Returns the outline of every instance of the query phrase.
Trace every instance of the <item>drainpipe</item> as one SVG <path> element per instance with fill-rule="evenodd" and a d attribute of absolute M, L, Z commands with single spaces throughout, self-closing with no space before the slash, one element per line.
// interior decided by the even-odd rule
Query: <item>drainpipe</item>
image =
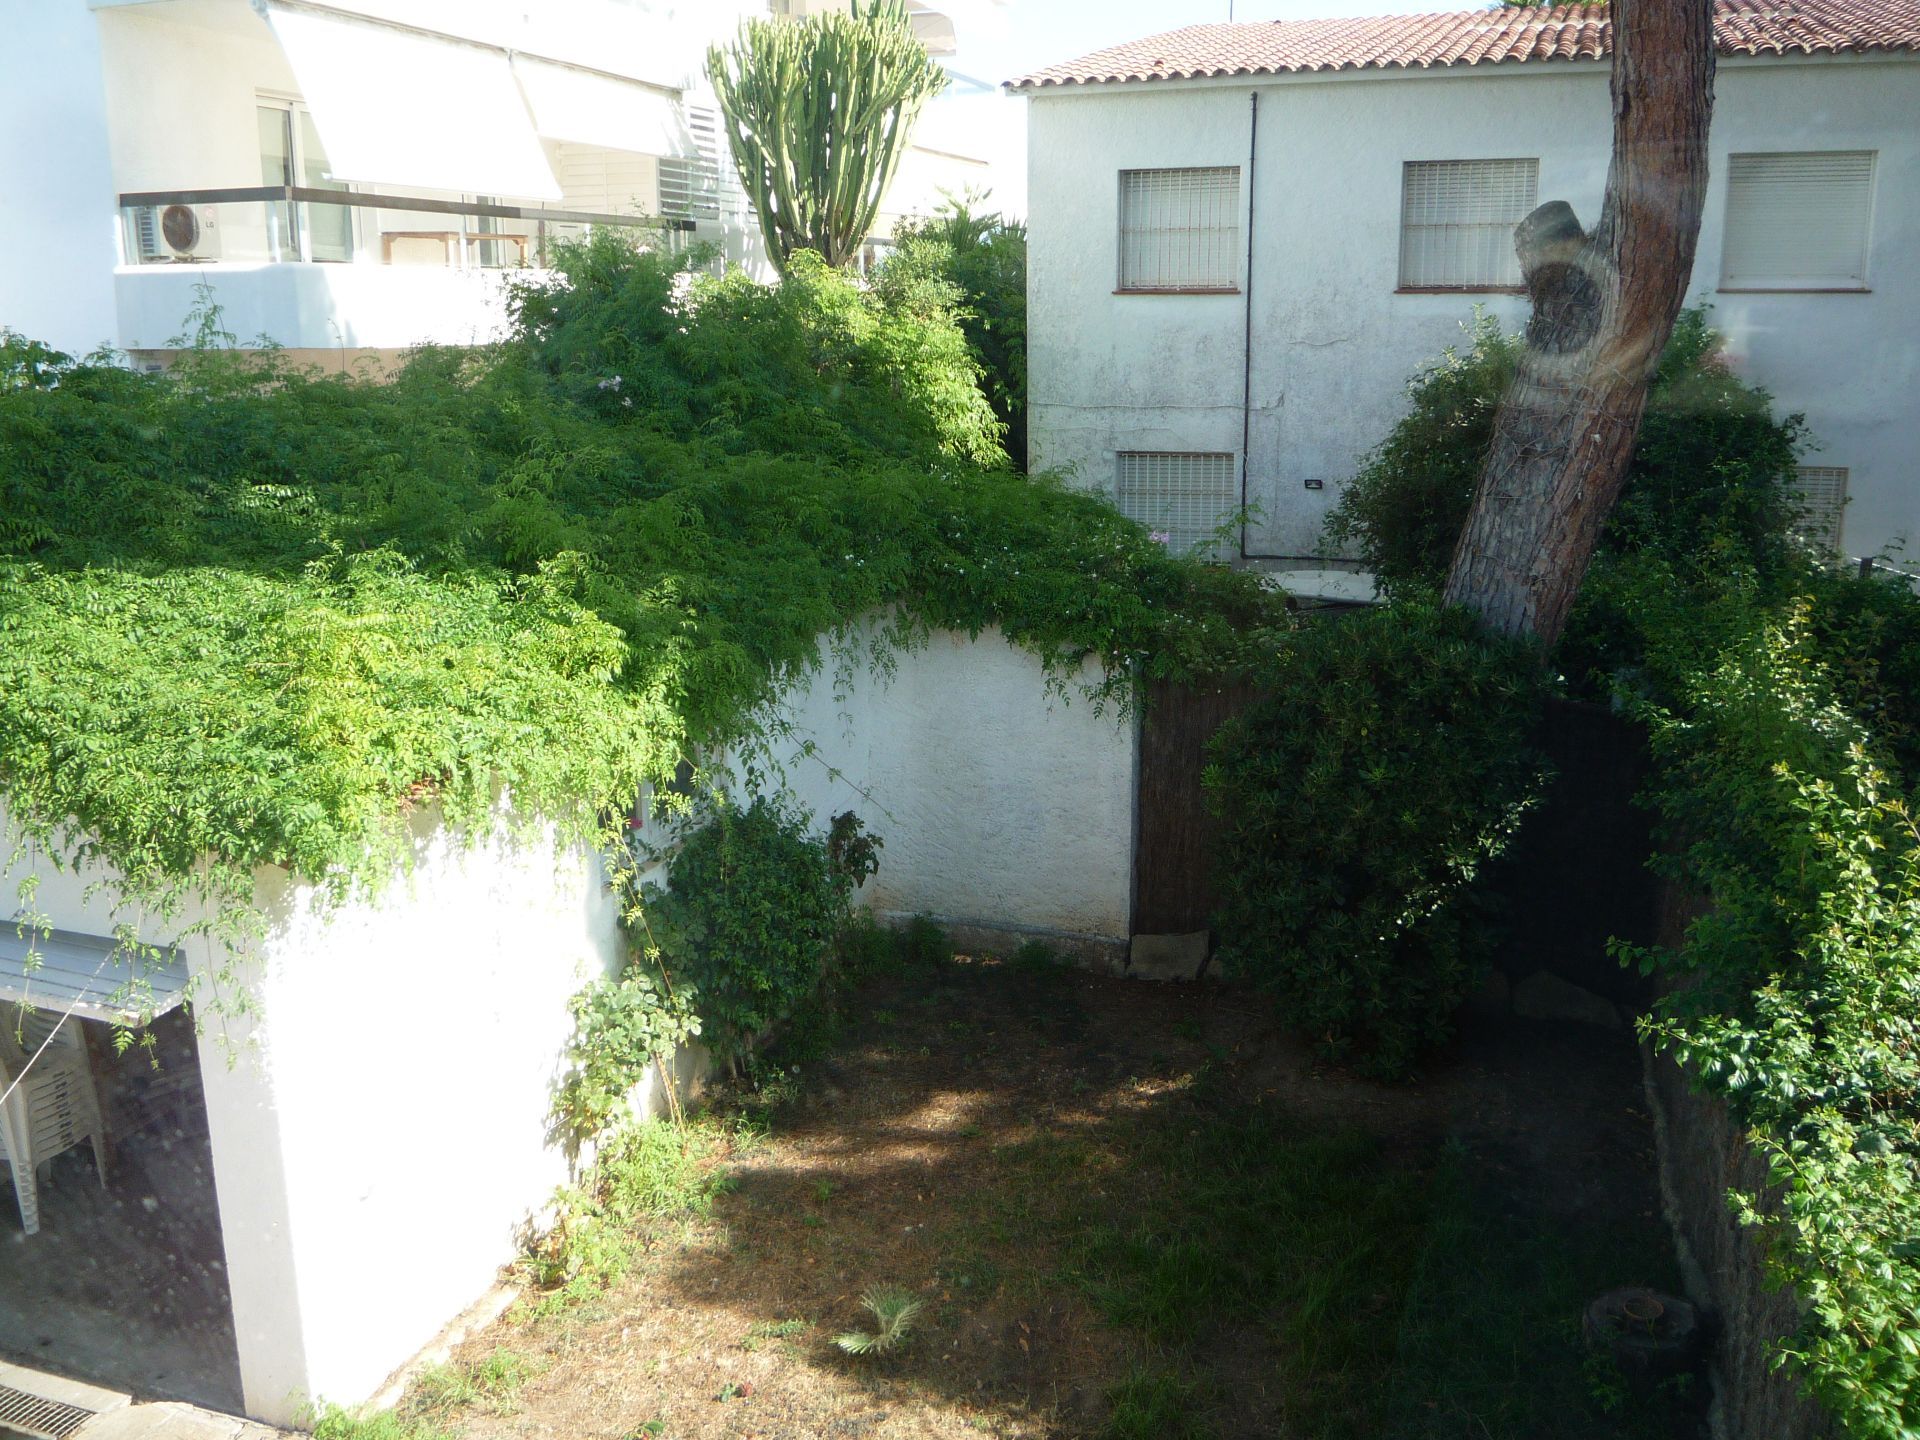
<path fill-rule="evenodd" d="M 1249 139 L 1246 173 L 1247 215 L 1246 257 L 1242 283 L 1243 293 L 1243 348 L 1242 457 L 1240 493 L 1240 556 L 1243 560 L 1253 558 L 1247 547 L 1250 458 L 1252 332 L 1252 307 L 1254 264 L 1254 219 L 1256 211 L 1255 170 L 1259 91 L 1250 91 Z"/>
<path fill-rule="evenodd" d="M 1256 209 L 1254 181 L 1257 140 L 1259 91 L 1254 89 L 1250 94 L 1249 140 L 1246 170 L 1247 190 L 1247 239 L 1243 288 L 1244 305 L 1243 324 L 1242 469 L 1240 487 L 1241 512 L 1239 553 L 1241 560 L 1321 560 L 1321 556 L 1291 554 L 1284 552 L 1255 552 L 1248 549 L 1246 509 L 1250 500 L 1250 471 L 1251 391 L 1254 248 L 1254 220 Z"/>

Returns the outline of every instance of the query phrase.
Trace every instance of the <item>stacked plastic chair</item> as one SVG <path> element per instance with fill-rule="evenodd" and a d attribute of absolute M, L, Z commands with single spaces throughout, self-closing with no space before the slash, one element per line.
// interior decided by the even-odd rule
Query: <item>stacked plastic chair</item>
<path fill-rule="evenodd" d="M 0 1162 L 9 1168 L 27 1236 L 40 1230 L 36 1175 L 57 1155 L 84 1142 L 90 1143 L 101 1184 L 106 1185 L 106 1136 L 84 1042 L 77 1022 L 30 1010 L 23 1013 L 10 1006 L 0 1008 L 0 1092 L 8 1096 L 0 1105 Z"/>

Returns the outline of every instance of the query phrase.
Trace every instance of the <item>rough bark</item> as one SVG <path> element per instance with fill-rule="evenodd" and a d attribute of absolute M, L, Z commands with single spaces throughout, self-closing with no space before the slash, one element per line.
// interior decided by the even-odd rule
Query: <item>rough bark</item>
<path fill-rule="evenodd" d="M 1445 598 L 1478 611 L 1489 630 L 1537 637 L 1549 646 L 1558 638 L 1588 565 L 1602 524 L 1624 480 L 1654 369 L 1673 327 L 1691 275 L 1707 179 L 1707 146 L 1715 65 L 1711 0 L 1611 0 L 1613 151 L 1602 212 L 1591 234 L 1583 231 L 1571 207 L 1559 200 L 1540 206 L 1516 228 L 1516 243 L 1533 309 L 1516 376 L 1501 406 L 1486 464 L 1450 568 Z"/>

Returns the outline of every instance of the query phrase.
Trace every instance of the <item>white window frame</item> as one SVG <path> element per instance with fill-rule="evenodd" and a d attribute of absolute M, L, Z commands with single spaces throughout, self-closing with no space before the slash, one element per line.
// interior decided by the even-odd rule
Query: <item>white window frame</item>
<path fill-rule="evenodd" d="M 1877 185 L 1877 150 L 1838 150 L 1834 151 L 1746 152 L 1728 155 L 1728 179 L 1723 228 L 1720 289 L 1731 293 L 1777 291 L 1855 293 L 1869 290 L 1867 273 Z M 1748 224 L 1761 223 L 1743 217 L 1743 204 L 1757 208 L 1759 202 L 1752 188 L 1770 184 L 1776 187 L 1776 203 L 1783 203 L 1796 185 L 1810 191 L 1823 183 L 1811 163 L 1803 174 L 1778 173 L 1768 177 L 1764 172 L 1769 162 L 1790 162 L 1776 168 L 1786 172 L 1794 161 L 1813 162 L 1852 161 L 1861 172 L 1857 195 L 1858 213 L 1843 222 L 1858 225 L 1858 253 L 1846 270 L 1784 265 L 1769 270 L 1748 253 L 1748 243 L 1739 232 Z M 1828 180 L 1829 185 L 1845 184 L 1843 180 Z"/>
<path fill-rule="evenodd" d="M 1122 513 L 1159 535 L 1174 553 L 1195 553 L 1206 559 L 1225 560 L 1214 531 L 1239 505 L 1239 457 L 1235 452 L 1145 450 L 1115 452 L 1113 501 Z M 1188 482 L 1187 494 L 1175 493 L 1159 506 L 1143 498 L 1141 491 L 1154 485 L 1157 479 L 1162 488 Z M 1216 494 L 1205 495 L 1194 482 L 1210 478 L 1220 485 Z M 1157 477 L 1151 474 L 1156 462 L 1166 472 Z M 1213 477 L 1203 474 L 1205 467 L 1215 470 Z"/>
<path fill-rule="evenodd" d="M 1244 221 L 1241 171 L 1238 165 L 1122 169 L 1116 180 L 1116 292 L 1123 294 L 1235 294 L 1240 293 Z M 1155 180 L 1169 187 L 1158 197 L 1143 192 Z M 1188 218 L 1212 223 L 1176 224 L 1184 208 Z M 1148 246 L 1158 241 L 1159 253 L 1151 256 Z"/>
<path fill-rule="evenodd" d="M 1539 163 L 1537 156 L 1463 159 L 1411 160 L 1402 163 L 1397 290 L 1406 293 L 1514 293 L 1524 288 L 1514 243 L 1514 228 L 1538 205 Z M 1450 174 L 1496 183 L 1517 182 L 1513 205 L 1475 219 L 1430 219 L 1432 201 L 1420 191 L 1425 182 Z M 1429 274 L 1429 265 L 1418 258 L 1437 242 L 1451 248 L 1464 246 L 1475 262 L 1470 274 L 1463 265 L 1452 278 L 1436 279 Z"/>

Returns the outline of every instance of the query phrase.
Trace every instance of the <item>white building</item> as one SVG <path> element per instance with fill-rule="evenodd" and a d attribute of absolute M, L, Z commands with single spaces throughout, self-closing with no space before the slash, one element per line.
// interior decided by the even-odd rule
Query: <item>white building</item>
<path fill-rule="evenodd" d="M 1030 101 L 1030 460 L 1064 468 L 1180 542 L 1198 541 L 1243 500 L 1259 508 L 1234 557 L 1283 569 L 1319 566 L 1322 525 L 1345 480 L 1404 411 L 1404 384 L 1417 367 L 1460 339 L 1478 305 L 1517 330 L 1526 319 L 1511 227 L 1540 201 L 1566 199 L 1589 226 L 1601 206 L 1611 144 L 1607 11 L 1563 6 L 1358 20 L 1191 26 L 1041 70 L 1009 83 Z M 1721 0 L 1710 183 L 1690 299 L 1707 302 L 1740 374 L 1772 391 L 1782 412 L 1804 412 L 1817 450 L 1804 458 L 1803 481 L 1826 538 L 1856 557 L 1920 535 L 1920 476 L 1914 460 L 1920 396 L 1920 11 L 1911 0 Z"/>
<path fill-rule="evenodd" d="M 751 17 L 844 7 L 844 0 L 249 0 L 36 0 L 9 6 L 0 60 L 0 187 L 14 220 L 0 229 L 0 325 L 77 354 L 105 344 L 151 364 L 171 348 L 203 283 L 243 345 L 262 335 L 304 358 L 335 364 L 424 342 L 472 344 L 500 333 L 504 275 L 541 264 L 553 240 L 605 224 L 720 243 L 731 260 L 764 269 L 760 241 L 729 157 L 705 69 L 706 49 Z M 947 191 L 989 184 L 989 165 L 945 114 L 966 98 L 962 85 L 927 109 L 921 142 L 905 157 L 875 232 L 884 239 L 902 213 L 925 213 Z M 915 0 L 915 24 L 933 54 L 957 54 L 956 26 L 946 10 Z"/>

